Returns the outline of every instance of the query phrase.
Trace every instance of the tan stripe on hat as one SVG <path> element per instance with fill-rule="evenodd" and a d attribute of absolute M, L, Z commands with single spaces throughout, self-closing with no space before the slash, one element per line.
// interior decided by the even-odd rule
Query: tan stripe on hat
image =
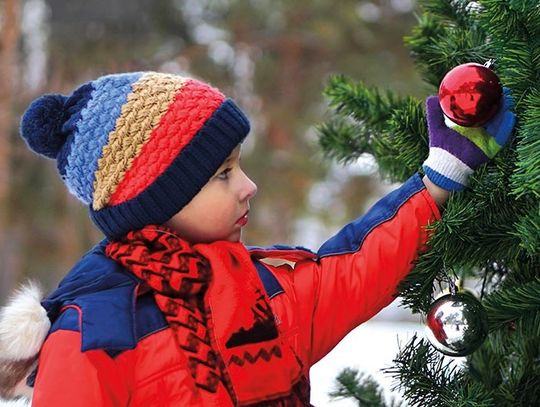
<path fill-rule="evenodd" d="M 172 75 L 151 72 L 143 75 L 137 82 L 133 84 L 132 91 L 128 96 L 127 101 L 122 107 L 121 113 L 116 122 L 115 128 L 109 135 L 108 143 L 103 147 L 102 156 L 98 162 L 98 168 L 95 174 L 93 201 L 92 206 L 94 210 L 99 210 L 107 206 L 109 200 L 126 173 L 132 165 L 133 161 L 140 153 L 143 146 L 150 138 L 152 132 L 168 109 L 179 89 L 186 83 L 187 79 Z"/>

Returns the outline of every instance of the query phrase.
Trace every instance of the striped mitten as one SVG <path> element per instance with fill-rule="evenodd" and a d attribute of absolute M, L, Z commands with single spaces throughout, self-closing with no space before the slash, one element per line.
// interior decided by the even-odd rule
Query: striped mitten
<path fill-rule="evenodd" d="M 449 191 L 458 191 L 464 189 L 467 183 L 467 178 L 481 165 L 493 158 L 509 140 L 515 123 L 515 115 L 512 111 L 513 101 L 508 88 L 504 88 L 503 103 L 498 113 L 482 127 L 465 127 L 454 124 L 444 116 L 440 106 L 438 96 L 430 96 L 426 102 L 429 139 L 429 155 L 423 165 L 424 172 L 431 181 L 440 187 Z"/>

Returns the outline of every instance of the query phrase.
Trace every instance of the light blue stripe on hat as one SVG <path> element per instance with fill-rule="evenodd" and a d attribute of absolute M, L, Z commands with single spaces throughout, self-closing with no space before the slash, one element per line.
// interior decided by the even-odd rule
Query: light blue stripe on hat
<path fill-rule="evenodd" d="M 92 83 L 94 89 L 88 103 L 81 112 L 81 117 L 77 125 L 77 130 L 72 140 L 71 150 L 67 160 L 65 179 L 70 192 L 87 204 L 92 203 L 93 188 L 98 162 L 102 155 L 103 147 L 108 143 L 109 135 L 115 128 L 117 119 L 120 115 L 122 107 L 127 101 L 127 97 L 131 93 L 133 84 L 144 74 L 138 71 L 137 73 L 109 75 L 100 78 Z"/>

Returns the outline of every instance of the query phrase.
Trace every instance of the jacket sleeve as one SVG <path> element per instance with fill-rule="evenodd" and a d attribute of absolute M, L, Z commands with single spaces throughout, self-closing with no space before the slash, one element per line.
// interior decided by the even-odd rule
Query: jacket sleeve
<path fill-rule="evenodd" d="M 429 234 L 425 226 L 440 218 L 439 210 L 423 183 L 420 177 L 417 173 L 399 188 L 380 200 L 362 217 L 347 225 L 318 250 L 318 261 L 298 263 L 294 273 L 295 290 L 302 291 L 296 294 L 301 302 L 303 297 L 311 306 L 310 311 L 304 308 L 304 312 L 312 312 L 302 319 L 311 321 L 311 326 L 304 326 L 302 332 L 310 337 L 303 338 L 310 351 L 308 357 L 311 366 L 329 352 L 347 333 L 363 322 L 369 319 L 394 300 L 396 294 L 397 286 L 413 267 L 414 262 L 420 252 L 424 250 Z"/>
<path fill-rule="evenodd" d="M 79 332 L 64 330 L 60 330 L 51 334 L 44 344 L 39 359 L 39 367 L 36 379 L 32 403 L 32 407 L 92 407 L 127 406 L 129 401 L 129 394 L 125 382 L 126 378 L 119 374 L 115 361 L 107 353 L 101 350 L 94 350 L 81 352 L 81 337 Z"/>

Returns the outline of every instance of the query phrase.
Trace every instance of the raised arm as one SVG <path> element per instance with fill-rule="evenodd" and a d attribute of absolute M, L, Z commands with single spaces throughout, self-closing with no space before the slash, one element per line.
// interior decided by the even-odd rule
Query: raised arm
<path fill-rule="evenodd" d="M 320 248 L 318 262 L 305 262 L 298 264 L 295 270 L 295 284 L 298 290 L 313 291 L 299 295 L 314 296 L 311 327 L 305 327 L 303 334 L 308 335 L 311 346 L 310 364 L 314 363 L 325 355 L 351 330 L 377 313 L 394 300 L 398 284 L 412 268 L 419 252 L 424 249 L 429 233 L 426 227 L 440 217 L 440 213 L 434 200 L 426 188 L 420 176 L 416 174 L 399 188 L 382 199 L 369 210 L 364 216 L 347 225 Z"/>

